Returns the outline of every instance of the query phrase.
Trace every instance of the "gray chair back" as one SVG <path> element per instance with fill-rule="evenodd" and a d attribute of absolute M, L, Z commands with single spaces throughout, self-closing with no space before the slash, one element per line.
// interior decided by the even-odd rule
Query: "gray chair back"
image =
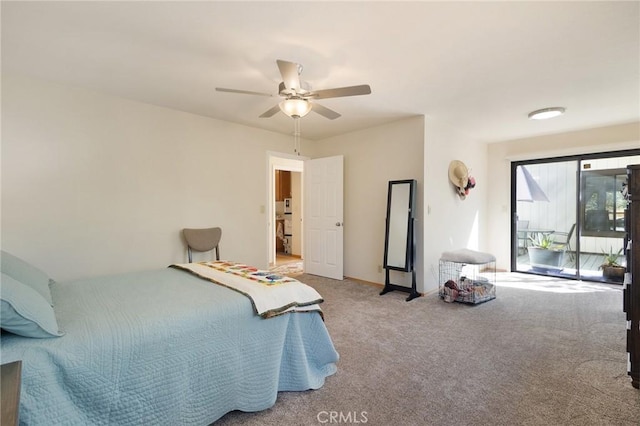
<path fill-rule="evenodd" d="M 221 239 L 221 235 L 222 231 L 220 227 L 215 227 L 213 228 L 196 229 L 186 228 L 182 230 L 187 246 L 189 263 L 192 263 L 192 252 L 207 252 L 215 249 L 216 260 L 220 260 L 219 247 L 219 243 Z"/>

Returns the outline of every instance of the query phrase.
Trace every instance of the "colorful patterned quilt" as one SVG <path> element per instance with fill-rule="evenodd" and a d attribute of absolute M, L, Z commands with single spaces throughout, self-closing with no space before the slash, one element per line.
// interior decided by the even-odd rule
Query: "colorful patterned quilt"
<path fill-rule="evenodd" d="M 247 265 L 239 263 L 226 261 L 215 261 L 211 262 L 205 262 L 181 264 L 173 264 L 172 267 L 187 271 L 199 277 L 234 290 L 249 297 L 256 313 L 264 318 L 268 318 L 289 312 L 295 312 L 320 311 L 318 304 L 323 301 L 319 293 L 311 287 L 293 278 L 276 274 Z"/>

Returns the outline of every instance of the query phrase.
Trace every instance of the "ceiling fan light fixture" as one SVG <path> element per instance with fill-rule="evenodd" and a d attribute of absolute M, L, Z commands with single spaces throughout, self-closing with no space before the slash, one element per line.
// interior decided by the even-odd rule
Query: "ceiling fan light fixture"
<path fill-rule="evenodd" d="M 563 107 L 549 107 L 551 108 L 546 108 L 533 111 L 528 114 L 528 119 L 538 120 L 542 120 L 556 117 L 562 115 L 567 109 Z"/>
<path fill-rule="evenodd" d="M 311 104 L 307 100 L 303 99 L 295 98 L 290 99 L 286 99 L 279 103 L 279 106 L 282 111 L 283 112 L 290 117 L 294 118 L 298 118 L 303 117 L 308 114 L 311 110 Z"/>
<path fill-rule="evenodd" d="M 297 119 L 305 116 L 312 110 L 319 115 L 331 120 L 338 119 L 342 115 L 314 101 L 318 99 L 323 99 L 372 94 L 369 84 L 334 88 L 313 91 L 311 85 L 300 78 L 302 68 L 300 64 L 282 60 L 276 60 L 282 79 L 278 86 L 278 96 L 282 97 L 284 100 L 274 105 L 258 117 L 263 118 L 269 118 L 281 111 L 291 118 Z M 253 95 L 272 96 L 271 94 L 245 90 L 230 89 L 217 87 L 215 91 Z M 308 100 L 313 99 L 313 104 Z"/>

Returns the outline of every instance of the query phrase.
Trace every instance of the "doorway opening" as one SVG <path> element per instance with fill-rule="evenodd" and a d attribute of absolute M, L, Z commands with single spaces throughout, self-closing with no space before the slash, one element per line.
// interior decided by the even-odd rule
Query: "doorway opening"
<path fill-rule="evenodd" d="M 303 179 L 304 161 L 301 157 L 277 153 L 269 153 L 269 192 L 269 216 L 268 225 L 269 269 L 274 270 L 285 270 L 292 273 L 303 270 L 302 190 Z"/>
<path fill-rule="evenodd" d="M 302 203 L 301 180 L 302 172 L 280 169 L 276 169 L 274 182 L 275 186 L 275 251 L 276 255 L 275 266 L 279 266 L 296 262 L 301 262 L 302 256 L 302 243 L 301 211 Z"/>
<path fill-rule="evenodd" d="M 612 277 L 605 272 L 603 266 L 608 257 L 616 257 L 623 269 L 625 258 L 622 254 L 624 243 L 624 215 L 625 201 L 622 195 L 623 185 L 626 181 L 625 166 L 640 163 L 640 150 L 623 151 L 548 159 L 513 162 L 511 171 L 512 179 L 512 204 L 511 270 L 533 274 L 621 284 L 622 276 Z"/>

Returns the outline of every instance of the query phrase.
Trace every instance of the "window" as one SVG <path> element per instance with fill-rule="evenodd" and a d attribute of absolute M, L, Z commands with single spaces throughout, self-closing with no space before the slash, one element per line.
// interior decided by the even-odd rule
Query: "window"
<path fill-rule="evenodd" d="M 623 182 L 626 182 L 626 169 L 609 169 L 606 170 L 582 171 L 581 188 L 580 212 L 581 216 L 582 236 L 608 237 L 621 238 L 624 233 L 624 211 L 626 203 L 621 192 Z"/>

